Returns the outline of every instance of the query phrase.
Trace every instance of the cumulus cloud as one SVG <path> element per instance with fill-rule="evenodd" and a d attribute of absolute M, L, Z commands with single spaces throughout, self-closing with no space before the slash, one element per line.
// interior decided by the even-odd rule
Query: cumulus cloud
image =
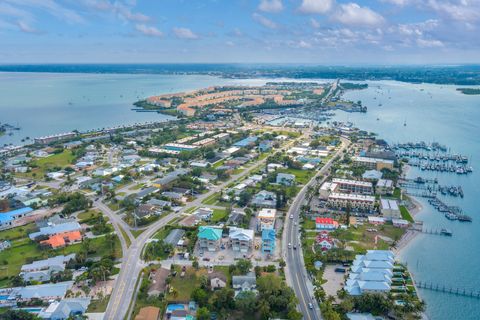
<path fill-rule="evenodd" d="M 418 38 L 416 41 L 417 45 L 420 47 L 427 48 L 442 47 L 445 45 L 440 40 L 434 39 L 428 39 Z"/>
<path fill-rule="evenodd" d="M 187 28 L 179 28 L 175 27 L 177 28 L 173 28 L 173 32 L 176 37 L 181 39 L 185 39 L 194 40 L 199 38 L 199 36 Z"/>
<path fill-rule="evenodd" d="M 150 17 L 144 14 L 132 11 L 134 10 L 130 7 L 135 5 L 135 3 L 129 3 L 129 5 L 123 4 L 117 1 L 113 3 L 109 1 L 103 0 L 83 0 L 84 4 L 88 7 L 97 10 L 105 12 L 109 12 L 115 14 L 119 18 L 127 21 L 143 23 L 150 21 Z"/>
<path fill-rule="evenodd" d="M 283 5 L 282 0 L 261 0 L 259 5 L 258 8 L 261 11 L 273 13 L 279 12 L 283 10 Z"/>
<path fill-rule="evenodd" d="M 265 27 L 271 29 L 275 29 L 278 27 L 276 23 L 269 19 L 257 13 L 254 13 L 252 16 L 253 20 L 259 23 Z"/>
<path fill-rule="evenodd" d="M 468 0 L 454 1 L 454 2 L 447 0 L 426 0 L 425 5 L 438 13 L 443 15 L 454 20 L 465 22 L 474 22 L 480 20 L 480 1 L 476 0 Z"/>
<path fill-rule="evenodd" d="M 298 10 L 302 13 L 309 14 L 322 14 L 326 13 L 332 9 L 334 2 L 334 0 L 303 0 Z"/>
<path fill-rule="evenodd" d="M 135 24 L 135 29 L 141 33 L 147 36 L 154 37 L 162 37 L 163 35 L 163 33 L 158 29 L 152 26 L 148 26 L 144 24 L 137 24 L 136 26 Z"/>
<path fill-rule="evenodd" d="M 376 26 L 381 24 L 385 21 L 383 17 L 379 14 L 367 7 L 362 7 L 355 3 L 348 3 L 340 5 L 333 18 L 343 24 L 349 25 L 372 26 Z"/>

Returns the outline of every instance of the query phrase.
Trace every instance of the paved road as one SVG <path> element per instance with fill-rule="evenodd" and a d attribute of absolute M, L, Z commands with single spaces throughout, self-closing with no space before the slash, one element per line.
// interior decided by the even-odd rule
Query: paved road
<path fill-rule="evenodd" d="M 286 268 L 286 275 L 287 283 L 293 288 L 296 295 L 299 300 L 299 311 L 303 314 L 304 318 L 309 320 L 322 319 L 320 311 L 317 303 L 313 296 L 313 285 L 306 272 L 301 245 L 299 229 L 294 225 L 293 221 L 298 221 L 301 207 L 304 202 L 307 191 L 309 186 L 313 186 L 317 183 L 316 178 L 321 175 L 327 173 L 331 166 L 336 156 L 342 153 L 345 148 L 347 148 L 350 142 L 342 139 L 342 145 L 336 153 L 299 192 L 293 201 L 286 216 L 285 226 L 283 235 L 282 248 L 285 256 Z M 290 250 L 287 243 L 291 243 L 292 247 Z M 298 249 L 294 251 L 293 246 L 296 245 Z M 309 308 L 309 303 L 311 303 L 313 308 Z M 293 219 L 289 219 L 292 214 Z"/>
<path fill-rule="evenodd" d="M 266 158 L 244 170 L 240 173 L 232 176 L 229 180 L 217 186 L 212 187 L 208 192 L 199 196 L 193 201 L 189 203 L 179 212 L 170 214 L 162 218 L 151 225 L 137 238 L 133 240 L 131 245 L 126 252 L 124 251 L 124 257 L 120 268 L 120 272 L 117 279 L 105 313 L 104 319 L 112 320 L 123 319 L 127 313 L 134 294 L 136 284 L 140 271 L 145 265 L 141 259 L 143 249 L 146 243 L 157 231 L 174 219 L 180 217 L 187 210 L 193 207 L 201 206 L 203 200 L 225 188 L 230 183 L 250 174 L 252 171 L 256 170 L 266 162 Z M 283 148 L 287 148 L 301 138 L 298 138 L 287 143 Z M 112 219 L 115 223 L 122 224 L 122 222 Z M 118 234 L 122 239 L 124 234 Z M 107 211 L 104 205 L 103 209 Z"/>

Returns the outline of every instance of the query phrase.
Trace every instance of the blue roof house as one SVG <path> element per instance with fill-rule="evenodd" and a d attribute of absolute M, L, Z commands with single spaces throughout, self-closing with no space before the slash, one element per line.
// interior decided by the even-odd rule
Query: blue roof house
<path fill-rule="evenodd" d="M 198 238 L 199 248 L 202 250 L 211 251 L 209 252 L 217 251 L 220 247 L 222 235 L 222 229 L 220 228 L 208 226 L 199 226 Z"/>
<path fill-rule="evenodd" d="M 233 146 L 238 147 L 246 147 L 253 146 L 258 139 L 256 136 L 250 136 L 235 143 Z"/>
<path fill-rule="evenodd" d="M 26 207 L 7 212 L 0 213 L 0 230 L 11 228 L 15 226 L 15 220 L 17 219 L 25 216 L 33 211 L 33 209 L 29 207 Z"/>
<path fill-rule="evenodd" d="M 262 252 L 265 253 L 274 253 L 276 245 L 275 243 L 276 241 L 276 233 L 275 229 L 263 229 L 262 232 Z"/>

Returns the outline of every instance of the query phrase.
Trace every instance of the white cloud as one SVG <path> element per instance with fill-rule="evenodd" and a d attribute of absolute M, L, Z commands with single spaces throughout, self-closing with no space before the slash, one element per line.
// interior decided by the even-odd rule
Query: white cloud
<path fill-rule="evenodd" d="M 135 24 L 135 29 L 145 35 L 153 37 L 162 37 L 163 35 L 163 33 L 161 31 L 154 27 L 145 25 L 146 24 L 137 24 L 136 26 Z"/>
<path fill-rule="evenodd" d="M 141 13 L 132 12 L 132 8 L 124 4 L 117 2 L 112 3 L 108 1 L 104 0 L 83 0 L 84 4 L 89 7 L 101 11 L 106 12 L 110 12 L 114 14 L 121 19 L 128 21 L 135 22 L 141 22 L 145 23 L 151 20 L 149 16 Z M 130 3 L 132 7 L 135 4 Z"/>
<path fill-rule="evenodd" d="M 480 20 L 480 0 L 462 0 L 453 2 L 448 0 L 426 0 L 425 5 L 438 13 L 448 17 L 454 20 L 466 22 L 472 22 Z"/>
<path fill-rule="evenodd" d="M 258 8 L 261 11 L 267 12 L 274 13 L 282 11 L 284 7 L 283 6 L 282 0 L 261 0 L 259 5 Z"/>
<path fill-rule="evenodd" d="M 235 45 L 235 43 L 231 41 L 226 41 L 225 44 L 230 47 L 236 46 Z"/>
<path fill-rule="evenodd" d="M 411 3 L 413 1 L 411 0 L 380 0 L 383 2 L 393 4 L 399 6 L 406 6 L 406 5 Z"/>
<path fill-rule="evenodd" d="M 259 23 L 265 27 L 271 29 L 275 29 L 278 27 L 276 23 L 269 19 L 257 13 L 253 13 L 252 17 L 254 21 L 258 22 Z"/>
<path fill-rule="evenodd" d="M 38 33 L 38 31 L 29 25 L 27 22 L 23 21 L 18 21 L 17 24 L 19 28 L 22 32 L 29 33 Z"/>
<path fill-rule="evenodd" d="M 444 45 L 440 40 L 432 39 L 428 39 L 418 38 L 416 41 L 416 42 L 419 47 L 428 48 L 443 47 Z"/>
<path fill-rule="evenodd" d="M 173 28 L 173 32 L 177 38 L 184 39 L 194 40 L 199 38 L 199 36 L 187 28 L 179 28 L 175 27 L 177 28 Z"/>
<path fill-rule="evenodd" d="M 59 4 L 53 0 L 3 0 L 9 2 L 13 5 L 21 7 L 39 8 L 58 18 L 63 20 L 69 23 L 84 23 L 85 21 L 83 17 L 76 12 L 63 6 Z"/>
<path fill-rule="evenodd" d="M 298 10 L 303 13 L 308 14 L 322 14 L 326 13 L 332 9 L 334 2 L 334 0 L 303 0 L 301 5 Z"/>
<path fill-rule="evenodd" d="M 320 28 L 320 24 L 316 19 L 312 18 L 310 20 L 310 25 L 314 28 L 316 29 Z"/>
<path fill-rule="evenodd" d="M 377 26 L 381 24 L 385 21 L 383 17 L 379 14 L 367 7 L 362 7 L 355 3 L 350 3 L 346 4 L 342 4 L 339 8 L 335 14 L 333 18 L 338 21 L 344 24 L 349 25 Z"/>

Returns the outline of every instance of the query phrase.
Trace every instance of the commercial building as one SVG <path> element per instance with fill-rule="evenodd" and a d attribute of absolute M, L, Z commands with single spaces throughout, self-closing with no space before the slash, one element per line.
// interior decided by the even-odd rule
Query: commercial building
<path fill-rule="evenodd" d="M 45 227 L 41 227 L 39 231 L 29 234 L 29 239 L 34 240 L 38 237 L 43 236 L 47 236 L 66 233 L 76 231 L 80 231 L 82 228 L 78 222 L 65 222 L 67 223 L 52 224 Z"/>
<path fill-rule="evenodd" d="M 52 135 L 35 138 L 34 137 L 34 142 L 38 144 L 47 144 L 63 140 L 67 139 L 74 138 L 77 134 L 73 132 L 66 132 L 68 133 L 63 133 Z"/>
<path fill-rule="evenodd" d="M 394 165 L 394 161 L 377 158 L 372 158 L 357 156 L 356 156 L 352 158 L 354 165 L 366 167 L 368 169 L 370 169 L 381 170 L 385 168 L 388 169 L 393 170 Z"/>
<path fill-rule="evenodd" d="M 336 189 L 338 192 L 349 193 L 363 194 L 368 195 L 373 194 L 373 186 L 371 182 L 363 181 L 352 180 L 348 179 L 344 179 L 334 178 L 331 182 L 337 185 L 337 189 Z"/>
<path fill-rule="evenodd" d="M 339 227 L 339 223 L 332 218 L 330 218 L 316 217 L 315 221 L 316 229 L 319 230 L 334 230 L 338 228 Z"/>
<path fill-rule="evenodd" d="M 328 206 L 332 208 L 341 209 L 346 209 L 348 205 L 353 209 L 361 211 L 373 211 L 375 202 L 375 197 L 366 195 L 351 194 L 341 193 L 331 193 L 328 197 Z"/>

